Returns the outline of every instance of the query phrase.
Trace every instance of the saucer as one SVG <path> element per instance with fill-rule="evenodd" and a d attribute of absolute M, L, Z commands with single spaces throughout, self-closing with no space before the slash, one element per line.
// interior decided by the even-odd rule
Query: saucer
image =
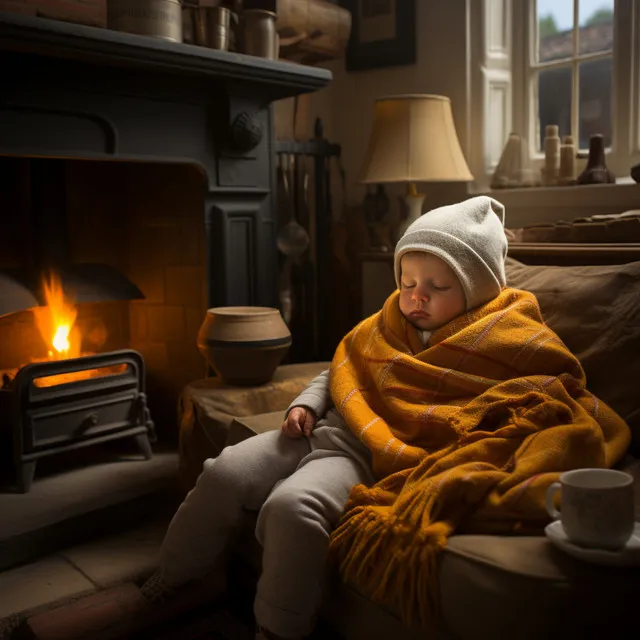
<path fill-rule="evenodd" d="M 545 533 L 552 543 L 561 550 L 574 557 L 595 564 L 613 566 L 640 566 L 640 522 L 635 523 L 634 531 L 631 537 L 622 549 L 614 551 L 579 546 L 569 541 L 560 520 L 556 520 L 545 527 Z"/>

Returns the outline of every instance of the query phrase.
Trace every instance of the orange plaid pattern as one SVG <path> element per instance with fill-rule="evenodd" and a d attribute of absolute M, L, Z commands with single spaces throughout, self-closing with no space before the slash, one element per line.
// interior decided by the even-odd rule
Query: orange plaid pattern
<path fill-rule="evenodd" d="M 549 521 L 544 505 L 546 488 L 565 470 L 584 467 L 611 467 L 626 453 L 631 434 L 624 420 L 587 390 L 584 372 L 578 360 L 544 323 L 535 295 L 507 288 L 498 297 L 434 332 L 425 348 L 416 329 L 400 313 L 397 291 L 388 298 L 382 310 L 356 326 L 338 346 L 331 366 L 330 387 L 333 400 L 350 429 L 371 450 L 374 473 L 379 480 L 373 487 L 357 486 L 353 490 L 344 515 L 330 542 L 344 577 L 375 600 L 398 606 L 410 620 L 417 609 L 424 622 L 437 611 L 436 554 L 455 530 L 483 532 L 538 532 Z"/>

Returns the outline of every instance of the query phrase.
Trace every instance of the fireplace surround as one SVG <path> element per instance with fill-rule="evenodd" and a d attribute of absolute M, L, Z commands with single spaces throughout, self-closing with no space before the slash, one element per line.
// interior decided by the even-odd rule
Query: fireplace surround
<path fill-rule="evenodd" d="M 22 162 L 35 162 L 67 183 L 68 197 L 67 223 L 70 236 L 67 256 L 72 270 L 94 262 L 123 277 L 116 289 L 130 293 L 104 292 L 105 277 L 91 281 L 91 270 L 84 272 L 84 297 L 78 298 L 79 320 L 89 328 L 101 322 L 109 325 L 108 338 L 99 351 L 133 348 L 142 354 L 146 363 L 148 404 L 161 436 L 164 422 L 170 438 L 178 393 L 187 380 L 201 376 L 205 366 L 195 347 L 196 332 L 207 307 L 229 305 L 278 306 L 277 275 L 274 144 L 271 105 L 275 100 L 319 89 L 331 81 L 329 71 L 95 28 L 0 12 L 0 60 L 3 70 L 3 88 L 0 94 L 0 165 L 20 183 Z M 43 253 L 37 242 L 28 244 L 29 252 L 12 246 L 0 259 L 0 369 L 25 365 L 21 354 L 33 331 L 26 308 L 39 299 L 33 278 L 14 276 L 54 260 Z M 2 207 L 3 225 L 20 237 L 24 222 L 14 220 L 13 212 Z M 47 225 L 47 216 L 28 220 L 26 225 Z M 137 288 L 145 298 L 136 299 Z"/>

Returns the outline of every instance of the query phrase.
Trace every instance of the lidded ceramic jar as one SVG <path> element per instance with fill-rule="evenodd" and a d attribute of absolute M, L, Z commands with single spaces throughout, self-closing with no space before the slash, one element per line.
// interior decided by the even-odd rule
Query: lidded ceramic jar
<path fill-rule="evenodd" d="M 198 334 L 197 341 L 198 348 L 210 365 L 227 385 L 259 385 L 269 381 L 291 345 L 291 334 L 278 309 L 269 307 L 235 306 L 209 308 Z"/>

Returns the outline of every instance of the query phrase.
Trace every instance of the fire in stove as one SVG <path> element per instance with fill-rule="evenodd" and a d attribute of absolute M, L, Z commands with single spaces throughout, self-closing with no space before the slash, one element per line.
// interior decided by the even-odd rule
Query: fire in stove
<path fill-rule="evenodd" d="M 31 308 L 35 323 L 46 348 L 46 356 L 42 357 L 31 356 L 30 362 L 48 362 L 65 360 L 94 354 L 82 352 L 82 334 L 76 323 L 77 309 L 70 298 L 65 294 L 61 279 L 57 273 L 51 271 L 44 277 L 42 285 L 46 305 Z M 33 380 L 36 387 L 53 386 L 72 381 L 97 377 L 123 371 L 121 365 L 112 369 L 103 368 L 78 371 L 72 374 L 44 377 Z M 17 369 L 2 372 L 1 388 L 9 386 L 17 373 Z M 107 335 L 99 336 L 92 335 L 92 344 L 104 343 Z"/>
<path fill-rule="evenodd" d="M 43 282 L 44 295 L 47 305 L 42 307 L 37 307 L 33 309 L 37 326 L 41 335 L 49 347 L 48 354 L 49 360 L 57 360 L 80 356 L 81 338 L 75 324 L 77 316 L 76 307 L 65 296 L 60 278 L 55 272 L 50 272 Z"/>
<path fill-rule="evenodd" d="M 39 458 L 115 439 L 132 438 L 146 460 L 152 457 L 151 441 L 155 441 L 155 432 L 146 401 L 144 360 L 138 352 L 128 349 L 97 354 L 82 352 L 82 335 L 76 323 L 77 310 L 70 298 L 66 296 L 60 278 L 52 272 L 44 282 L 44 295 L 47 305 L 32 308 L 36 325 L 47 348 L 45 358 L 32 357 L 32 362 L 16 370 L 4 372 L 0 389 L 0 451 L 11 450 L 17 491 L 28 492 L 34 478 L 36 463 Z"/>
<path fill-rule="evenodd" d="M 131 438 L 146 459 L 152 456 L 150 441 L 155 440 L 154 425 L 149 414 L 145 389 L 145 365 L 141 354 L 131 349 L 101 352 L 107 343 L 106 328 L 87 330 L 82 336 L 79 305 L 131 300 L 145 297 L 140 289 L 114 267 L 104 263 L 77 263 L 72 258 L 67 213 L 67 168 L 64 160 L 33 158 L 16 161 L 16 184 L 21 185 L 24 205 L 20 219 L 25 223 L 23 264 L 0 271 L 0 318 L 31 309 L 37 329 L 45 343 L 22 360 L 11 360 L 15 369 L 0 371 L 0 456 L 10 459 L 18 491 L 27 492 L 33 480 L 37 459 L 114 439 Z M 42 273 L 49 274 L 42 285 Z"/>

